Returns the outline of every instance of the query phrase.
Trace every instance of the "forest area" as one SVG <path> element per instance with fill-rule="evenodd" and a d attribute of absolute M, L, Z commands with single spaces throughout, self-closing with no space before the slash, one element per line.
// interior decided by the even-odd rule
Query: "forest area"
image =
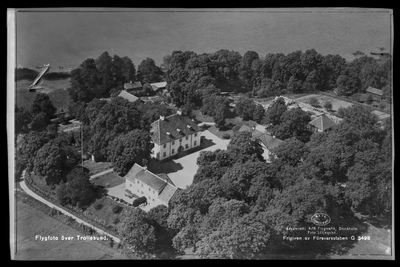
<path fill-rule="evenodd" d="M 311 216 L 319 211 L 330 215 L 334 227 L 357 220 L 354 214 L 359 212 L 371 217 L 391 216 L 392 204 L 392 129 L 390 119 L 381 128 L 376 117 L 363 106 L 356 105 L 339 111 L 344 121 L 325 133 L 312 133 L 306 127 L 311 117 L 300 109 L 289 110 L 281 98 L 265 111 L 243 98 L 234 111 L 243 118 L 255 119 L 285 141 L 272 151 L 274 155 L 270 164 L 263 159 L 261 144 L 245 132 L 237 132 L 231 139 L 227 149 L 201 153 L 197 161 L 198 168 L 193 184 L 175 194 L 168 207 L 159 206 L 147 213 L 137 208 L 125 221 L 119 232 L 122 240 L 143 257 L 162 252 L 161 244 L 180 255 L 188 250 L 203 258 L 265 259 L 273 255 L 289 253 L 314 255 L 336 253 L 349 247 L 354 241 L 334 245 L 329 241 L 285 242 L 281 237 L 290 234 L 286 227 L 305 227 L 310 225 Z M 163 65 L 159 66 L 150 58 L 143 60 L 137 69 L 129 57 L 110 56 L 106 51 L 96 59 L 87 59 L 76 69 L 71 72 L 71 86 L 68 90 L 72 103 L 69 107 L 69 114 L 82 122 L 84 135 L 82 140 L 80 132 L 58 133 L 56 124 L 51 122 L 56 110 L 45 94 L 37 94 L 31 108 L 16 108 L 16 132 L 22 136 L 16 149 L 16 177 L 25 169 L 40 176 L 57 195 L 60 202 L 86 207 L 97 190 L 89 181 L 88 174 L 78 168 L 80 160 L 79 150 L 83 140 L 85 149 L 100 160 L 112 162 L 115 171 L 122 176 L 136 163 L 146 165 L 151 160 L 150 124 L 161 116 L 168 116 L 175 111 L 170 105 L 133 102 L 116 97 L 125 83 L 138 80 L 144 85 L 165 80 L 170 96 L 169 102 L 190 116 L 192 110 L 199 109 L 216 118 L 216 123 L 223 127 L 228 111 L 228 103 L 217 93 L 224 92 L 246 93 L 251 97 L 264 97 L 294 93 L 338 90 L 340 96 L 362 93 L 370 86 L 383 90 L 386 101 L 391 101 L 391 58 L 379 60 L 363 55 L 348 63 L 339 55 L 321 55 L 312 49 L 304 52 L 298 51 L 286 55 L 279 53 L 261 57 L 251 50 L 241 56 L 238 52 L 223 50 L 208 54 L 198 54 L 188 51 L 176 51 L 164 57 Z"/>

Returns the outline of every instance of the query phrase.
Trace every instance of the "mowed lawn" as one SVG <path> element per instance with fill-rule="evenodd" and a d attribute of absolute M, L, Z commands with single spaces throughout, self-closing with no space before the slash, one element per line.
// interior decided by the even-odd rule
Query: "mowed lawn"
<path fill-rule="evenodd" d="M 109 188 L 114 187 L 121 184 L 125 182 L 125 179 L 114 172 L 109 172 L 109 173 L 96 177 L 91 180 L 95 185 L 104 186 L 102 187 Z"/>
<path fill-rule="evenodd" d="M 76 237 L 78 235 L 84 236 L 80 232 L 32 207 L 20 201 L 17 201 L 16 242 L 16 251 L 15 260 L 90 260 L 113 259 L 128 259 L 126 256 L 96 241 L 78 241 Z M 51 236 L 57 236 L 59 241 L 43 241 L 35 240 L 35 235 L 40 235 L 44 237 Z M 75 237 L 73 241 L 61 241 L 61 235 Z"/>
<path fill-rule="evenodd" d="M 112 168 L 112 164 L 109 162 L 95 162 L 91 160 L 86 160 L 83 165 L 83 166 L 89 170 L 89 175 L 93 175 L 99 173 L 108 169 Z"/>

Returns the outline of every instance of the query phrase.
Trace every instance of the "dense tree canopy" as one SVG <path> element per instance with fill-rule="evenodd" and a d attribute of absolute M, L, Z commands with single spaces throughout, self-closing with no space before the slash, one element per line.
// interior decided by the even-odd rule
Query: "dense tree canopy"
<path fill-rule="evenodd" d="M 140 209 L 135 209 L 130 211 L 129 210 L 130 214 L 123 220 L 120 231 L 121 235 L 121 238 L 124 243 L 128 244 L 132 247 L 134 251 L 140 253 L 151 252 L 154 250 L 156 243 L 156 238 L 155 229 L 148 221 L 146 217 L 146 212 Z"/>
<path fill-rule="evenodd" d="M 143 160 L 149 161 L 152 148 L 154 146 L 151 142 L 151 138 L 147 131 L 141 130 L 136 129 L 132 131 L 125 134 L 120 135 L 111 142 L 109 151 L 111 152 L 110 158 L 113 165 L 114 170 L 122 176 L 126 174 L 135 163 L 140 165 L 144 165 Z"/>
<path fill-rule="evenodd" d="M 138 68 L 139 80 L 143 83 L 153 83 L 162 81 L 163 77 L 163 73 L 160 67 L 156 66 L 155 62 L 154 60 L 150 58 L 146 58 L 139 64 Z"/>
<path fill-rule="evenodd" d="M 121 58 L 115 54 L 112 58 L 107 52 L 103 52 L 96 60 L 88 58 L 79 67 L 71 72 L 71 86 L 69 89 L 69 93 L 70 97 L 73 102 L 89 102 L 95 98 L 105 98 L 110 96 L 111 89 L 118 87 L 122 88 L 123 84 L 135 80 L 135 67 L 131 60 L 127 57 Z"/>
<path fill-rule="evenodd" d="M 245 120 L 253 120 L 259 123 L 263 121 L 265 111 L 261 104 L 256 104 L 252 99 L 244 97 L 241 97 L 237 102 L 235 107 L 235 111 L 237 115 L 241 117 Z"/>
<path fill-rule="evenodd" d="M 118 97 L 113 99 L 110 101 L 95 101 L 86 107 L 86 122 L 90 127 L 90 138 L 88 141 L 88 150 L 99 159 L 111 160 L 110 146 L 112 141 L 121 134 L 125 134 L 135 129 L 142 129 L 146 126 L 141 117 L 141 113 L 134 104 L 124 99 Z"/>
<path fill-rule="evenodd" d="M 384 123 L 383 129 L 378 126 L 376 119 L 366 108 L 355 106 L 342 110 L 344 121 L 326 133 L 314 133 L 308 142 L 299 140 L 298 136 L 289 138 L 272 151 L 272 159 L 270 163 L 265 162 L 257 156 L 263 154 L 251 140 L 251 133 L 240 133 L 232 138 L 227 150 L 221 150 L 202 152 L 197 161 L 199 167 L 194 178 L 193 184 L 175 194 L 170 203 L 167 225 L 176 233 L 172 240 L 173 246 L 179 251 L 191 249 L 202 258 L 264 258 L 272 252 L 287 249 L 287 243 L 282 240 L 282 235 L 294 234 L 293 230 L 289 233 L 286 227 L 307 227 L 310 223 L 311 216 L 317 212 L 324 212 L 332 218 L 333 225 L 339 221 L 353 216 L 352 208 L 371 215 L 384 214 L 391 209 L 391 137 L 390 122 Z M 305 246 L 302 242 L 291 242 L 294 249 L 307 253 L 323 252 L 332 247 L 332 244 L 311 241 Z M 300 120 L 295 114 L 297 109 L 282 112 Z M 283 116 L 283 122 L 288 119 Z"/>
<path fill-rule="evenodd" d="M 269 127 L 270 132 L 277 137 L 284 140 L 293 137 L 295 137 L 304 142 L 308 141 L 311 135 L 311 132 L 308 127 L 308 123 L 312 120 L 309 114 L 300 108 L 292 108 L 282 114 L 281 119 L 281 123 L 272 127 Z"/>
<path fill-rule="evenodd" d="M 63 181 L 58 185 L 56 194 L 59 202 L 63 205 L 67 204 L 76 205 L 81 207 L 86 205 L 92 201 L 95 196 L 95 188 L 93 184 L 89 180 L 89 174 L 85 170 L 80 167 L 77 167 L 70 172 L 66 177 L 65 182 Z"/>
<path fill-rule="evenodd" d="M 29 132 L 29 125 L 32 121 L 32 116 L 33 116 L 30 110 L 26 108 L 22 107 L 18 108 L 19 107 L 16 107 L 15 112 L 15 133 L 17 134 L 21 133 L 25 133 Z"/>

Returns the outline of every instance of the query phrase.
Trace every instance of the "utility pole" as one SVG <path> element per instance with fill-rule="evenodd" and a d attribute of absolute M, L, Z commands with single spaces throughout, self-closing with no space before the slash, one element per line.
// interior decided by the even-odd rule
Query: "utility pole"
<path fill-rule="evenodd" d="M 82 171 L 83 169 L 83 160 L 84 162 L 83 157 L 83 124 L 84 123 L 80 122 L 81 134 L 81 161 Z"/>

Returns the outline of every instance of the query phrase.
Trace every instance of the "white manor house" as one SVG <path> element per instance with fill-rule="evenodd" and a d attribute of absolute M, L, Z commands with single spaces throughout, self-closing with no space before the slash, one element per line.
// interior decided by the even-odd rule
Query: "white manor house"
<path fill-rule="evenodd" d="M 192 120 L 182 114 L 182 111 L 178 110 L 177 113 L 166 117 L 162 116 L 157 120 L 151 124 L 151 138 L 154 145 L 152 156 L 158 160 L 162 160 L 178 154 L 179 152 L 188 150 L 192 148 L 200 146 L 201 132 L 197 124 Z"/>

